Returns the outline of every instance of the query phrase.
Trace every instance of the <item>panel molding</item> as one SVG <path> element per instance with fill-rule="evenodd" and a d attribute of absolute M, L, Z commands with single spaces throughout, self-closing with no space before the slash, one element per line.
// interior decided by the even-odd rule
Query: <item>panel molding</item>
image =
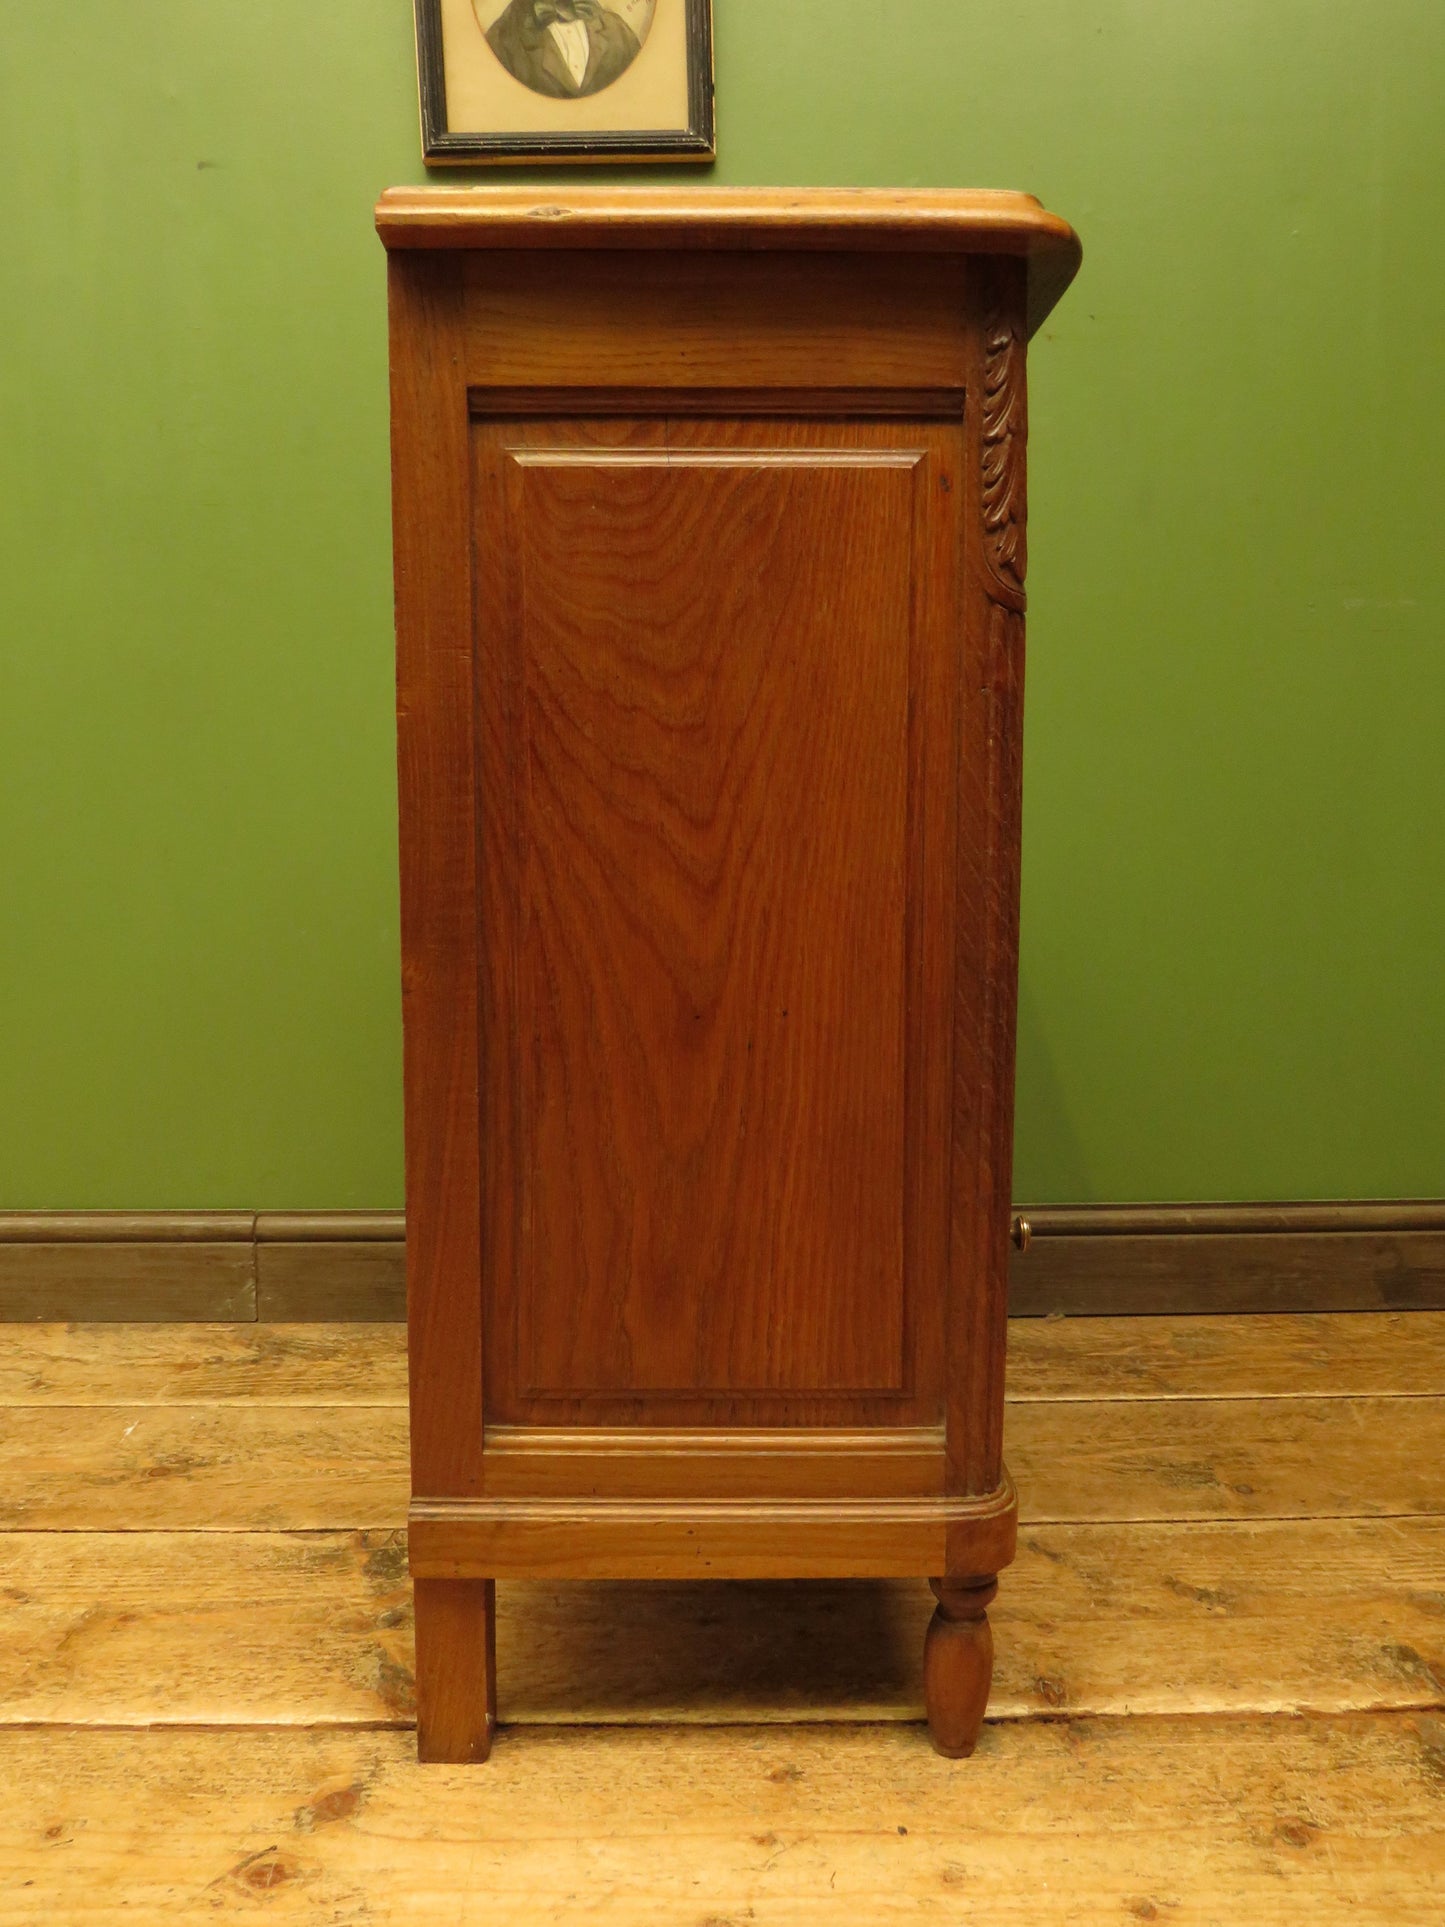
<path fill-rule="evenodd" d="M 683 470 L 688 469 L 794 469 L 806 471 L 837 468 L 911 470 L 928 457 L 926 449 L 905 447 L 872 449 L 841 447 L 776 448 L 739 446 L 723 448 L 552 448 L 520 446 L 506 450 L 518 467 L 547 469 L 602 468 Z"/>
<path fill-rule="evenodd" d="M 599 1499 L 747 1498 L 786 1492 L 791 1498 L 848 1498 L 865 1491 L 875 1498 L 944 1496 L 944 1435 L 942 1427 L 636 1427 L 552 1427 L 489 1425 L 483 1495 L 487 1500 L 584 1496 Z"/>
<path fill-rule="evenodd" d="M 1030 1231 L 1028 1248 L 1010 1257 L 1012 1316 L 1445 1309 L 1445 1200 L 1017 1206 Z M 0 1322 L 245 1322 L 401 1320 L 405 1310 L 405 1219 L 402 1211 L 346 1212 L 131 1211 L 97 1212 L 0 1212 Z"/>
<path fill-rule="evenodd" d="M 604 388 L 557 385 L 470 386 L 467 405 L 473 419 L 528 417 L 600 417 L 668 415 L 691 418 L 743 418 L 957 420 L 964 414 L 965 392 L 961 386 L 936 388 L 802 387 L 733 388 L 725 387 L 664 388 L 614 385 Z"/>

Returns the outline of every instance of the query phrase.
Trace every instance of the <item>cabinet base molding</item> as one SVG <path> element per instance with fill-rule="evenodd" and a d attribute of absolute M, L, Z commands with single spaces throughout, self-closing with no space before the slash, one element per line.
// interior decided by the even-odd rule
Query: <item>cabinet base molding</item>
<path fill-rule="evenodd" d="M 479 1499 L 674 1500 L 787 1496 L 795 1500 L 870 1498 L 942 1499 L 945 1487 L 945 1438 L 943 1425 L 887 1428 L 777 1427 L 747 1429 L 627 1427 L 575 1428 L 488 1424 Z"/>
<path fill-rule="evenodd" d="M 590 1497 L 413 1501 L 409 1515 L 410 1569 L 422 1579 L 670 1579 L 863 1578 L 995 1574 L 1014 1558 L 1018 1498 L 1008 1478 L 995 1492 L 980 1497 L 599 1499 Z"/>

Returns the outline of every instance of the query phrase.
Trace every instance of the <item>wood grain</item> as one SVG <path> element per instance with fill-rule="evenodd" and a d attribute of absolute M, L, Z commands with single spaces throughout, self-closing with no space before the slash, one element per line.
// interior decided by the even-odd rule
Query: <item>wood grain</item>
<path fill-rule="evenodd" d="M 1017 1319 L 1009 1327 L 1008 1385 L 1009 1401 L 1236 1398 L 1406 1397 L 1445 1394 L 1445 1313 L 1354 1313 L 1356 1314 Z"/>
<path fill-rule="evenodd" d="M 564 194 L 517 188 L 393 188 L 383 194 L 375 210 L 378 233 L 390 249 L 665 249 L 684 258 L 689 249 L 839 251 L 859 248 L 897 253 L 1010 254 L 1027 263 L 1030 330 L 1037 328 L 1077 272 L 1082 250 L 1069 224 L 1044 210 L 1033 196 L 1006 191 L 962 190 L 690 188 L 570 189 Z"/>
<path fill-rule="evenodd" d="M 1040 1401 L 1009 1407 L 1006 1447 L 1025 1522 L 1406 1515 L 1445 1512 L 1445 1397 L 1374 1399 Z M 98 1504 L 116 1529 L 399 1527 L 406 1516 L 406 1414 L 394 1406 L 256 1406 L 240 1402 L 203 1405 L 11 1406 L 0 1411 L 0 1526 L 58 1529 L 93 1528 Z"/>
<path fill-rule="evenodd" d="M 478 551 L 496 559 L 479 598 L 482 732 L 509 740 L 507 759 L 484 759 L 482 819 L 515 819 L 506 847 L 488 853 L 480 919 L 488 940 L 486 1034 L 527 1039 L 515 1069 L 493 1052 L 490 1114 L 521 1119 L 515 1154 L 494 1143 L 488 1213 L 494 1298 L 515 1275 L 518 1385 L 509 1385 L 501 1336 L 488 1389 L 495 1415 L 527 1415 L 528 1399 L 904 1391 L 906 1139 L 929 1141 L 904 1115 L 910 986 L 924 964 L 904 910 L 910 832 L 921 824 L 909 754 L 922 657 L 946 650 L 948 597 L 922 600 L 917 543 L 954 512 L 939 490 L 958 431 L 922 424 L 643 422 L 478 425 Z"/>
<path fill-rule="evenodd" d="M 415 1715 L 412 1601 L 404 1532 L 311 1532 L 77 1531 L 0 1534 L 0 1598 L 4 1603 L 7 1636 L 0 1644 L 0 1721 L 132 1724 L 191 1722 L 222 1724 L 407 1723 Z"/>
<path fill-rule="evenodd" d="M 1445 1232 L 1445 1199 L 1351 1199 L 1299 1202 L 1189 1203 L 1110 1205 L 1019 1205 L 1039 1237 L 1194 1235 L 1265 1235 L 1332 1232 Z"/>
<path fill-rule="evenodd" d="M 99 1514 L 115 1530 L 182 1528 L 216 1530 L 400 1526 L 407 1511 L 408 1426 L 404 1408 L 343 1406 L 314 1408 L 236 1404 L 7 1407 L 0 1415 L 0 1527 L 58 1530 L 93 1527 Z"/>
<path fill-rule="evenodd" d="M 481 1261 L 479 964 L 477 927 L 474 699 L 467 418 L 461 363 L 465 308 L 455 259 L 441 256 L 403 264 L 393 259 L 388 270 L 395 603 L 397 630 L 397 728 L 407 1234 L 408 1357 L 411 1384 L 417 1391 L 411 1438 L 412 1470 L 420 1488 L 465 1494 L 477 1490 L 483 1445 L 481 1324 L 478 1297 Z"/>
<path fill-rule="evenodd" d="M 925 1634 L 922 1671 L 927 1726 L 934 1747 L 944 1758 L 969 1758 L 979 1742 L 994 1668 L 994 1640 L 986 1609 L 997 1593 L 997 1581 L 991 1577 L 978 1584 L 935 1579 L 930 1585 L 937 1602 Z"/>
<path fill-rule="evenodd" d="M 757 1733 L 606 1730 L 502 1733 L 488 1773 L 418 1769 L 407 1733 L 27 1731 L 7 1736 L 0 1804 L 0 1923 L 205 1919 L 323 1919 L 340 1927 L 457 1919 L 458 1894 L 483 1896 L 491 1923 L 594 1922 L 640 1927 L 745 1919 L 759 1927 L 821 1927 L 847 1913 L 874 1923 L 972 1917 L 1023 1927 L 1051 1918 L 1076 1923 L 1252 1921 L 1264 1927 L 1433 1927 L 1445 1902 L 1445 1721 L 1419 1713 L 1301 1720 L 1039 1722 L 988 1727 L 965 1783 L 912 1729 L 773 1729 Z"/>
<path fill-rule="evenodd" d="M 496 1585 L 490 1577 L 465 1579 L 413 1577 L 416 1648 L 417 1754 L 421 1763 L 478 1764 L 489 1758 L 496 1726 Z"/>
<path fill-rule="evenodd" d="M 921 1730 L 921 1637 L 933 1600 L 921 1583 L 499 1585 L 500 1741 L 485 1775 L 415 1767 L 413 1658 L 404 1534 L 384 1531 L 206 1530 L 239 1510 L 212 1433 L 212 1463 L 188 1468 L 159 1447 L 72 1490 L 74 1529 L 0 1534 L 0 1724 L 0 1923 L 271 1913 L 357 1922 L 454 1918 L 458 1891 L 486 1893 L 489 1919 L 724 1920 L 822 1921 L 844 1904 L 873 1921 L 980 1910 L 1022 1922 L 1249 1919 L 1432 1925 L 1445 1905 L 1445 1516 L 1031 1525 L 991 1613 L 999 1646 L 991 1716 L 965 1782 L 929 1755 Z M 1132 1461 L 1116 1421 L 1133 1417 L 1136 1448 L 1268 1450 L 1275 1422 L 1305 1421 L 1280 1473 L 1291 1505 L 1387 1489 L 1409 1464 L 1442 1456 L 1412 1419 L 1437 1410 L 1442 1320 L 1243 1321 L 1194 1352 L 1171 1341 L 1201 1327 L 1167 1319 L 1139 1333 L 1143 1375 L 1129 1372 L 1128 1334 L 1088 1320 L 1040 1363 L 1042 1378 L 1011 1420 L 1069 1419 L 1068 1452 L 1099 1442 L 1093 1494 L 1129 1506 L 1129 1480 L 1168 1500 L 1168 1465 Z M 189 1374 L 173 1328 L 7 1333 L 7 1419 L 49 1448 L 71 1423 L 131 1422 L 144 1406 L 50 1402 L 60 1389 L 95 1401 L 192 1382 L 218 1402 L 148 1408 L 177 1441 L 203 1420 L 217 1421 L 257 1477 L 329 1452 L 312 1500 L 349 1502 L 348 1457 L 365 1487 L 364 1427 L 393 1426 L 384 1456 L 403 1464 L 402 1412 L 391 1407 L 259 1405 L 249 1434 L 247 1386 L 286 1401 L 309 1370 L 326 1396 L 399 1388 L 397 1332 L 199 1332 Z M 1363 1382 L 1397 1358 L 1399 1396 L 1311 1398 L 1298 1389 L 1318 1372 L 1348 1371 L 1352 1347 Z M 202 1530 L 95 1531 L 125 1524 L 131 1483 L 170 1486 L 166 1527 L 196 1515 Z M 1108 1336 L 1090 1402 L 1083 1341 Z M 23 1491 L 32 1475 L 16 1449 L 0 1487 Z M 1200 1465 L 1179 1457 L 1172 1477 L 1199 1479 Z"/>
<path fill-rule="evenodd" d="M 406 1250 L 404 1241 L 376 1239 L 364 1241 L 279 1241 L 259 1243 L 256 1248 L 256 1317 L 263 1322 L 310 1321 L 375 1322 L 406 1318 Z"/>
<path fill-rule="evenodd" d="M 1020 1491 L 1022 1517 L 1030 1521 L 1375 1516 L 1445 1512 L 1445 1398 L 1175 1401 L 1019 1404 L 1009 1408 L 1004 1449 Z"/>
<path fill-rule="evenodd" d="M 1044 1235 L 1011 1259 L 1009 1303 L 1014 1315 L 1253 1312 L 1302 1310 L 1350 1312 L 1378 1309 L 1445 1309 L 1445 1230 L 1425 1228 L 1350 1230 L 1338 1225 L 1321 1230 Z"/>
<path fill-rule="evenodd" d="M 1023 291 L 1017 262 L 975 262 L 968 288 L 968 407 L 965 418 L 966 466 L 972 511 L 964 523 L 963 625 L 976 665 L 961 681 L 956 833 L 948 849 L 960 911 L 952 995 L 952 1177 L 948 1215 L 945 1406 L 949 1489 L 972 1492 L 989 1489 L 1000 1476 L 1005 1382 L 1018 952 L 1021 819 L 1026 397 Z M 1000 502 L 995 475 L 999 423 L 1007 430 L 1009 485 Z M 1001 540 L 1014 560 L 1008 583 L 1000 584 L 997 563 Z M 1018 350 L 999 359 L 999 336 Z"/>
<path fill-rule="evenodd" d="M 622 254 L 605 250 L 581 254 L 527 253 L 455 257 L 468 295 L 464 366 L 474 409 L 513 411 L 513 391 L 549 394 L 545 414 L 563 414 L 570 393 L 591 402 L 602 376 L 613 390 L 678 394 L 683 415 L 711 391 L 794 392 L 794 420 L 821 412 L 842 415 L 854 390 L 863 396 L 863 413 L 875 412 L 881 392 L 932 389 L 949 391 L 955 416 L 965 377 L 965 264 L 953 257 L 893 257 L 884 276 L 875 255 L 845 253 L 800 257 L 774 253 Z"/>
<path fill-rule="evenodd" d="M 1016 1315 L 1193 1315 L 1224 1309 L 1254 1314 L 1360 1313 L 1379 1308 L 1445 1310 L 1444 1203 L 1423 1201 L 1302 1204 L 1016 1207 L 1033 1228 L 1029 1251 L 1010 1253 L 1010 1303 Z M 250 1320 L 249 1303 L 228 1293 L 218 1300 L 211 1246 L 255 1241 L 256 1316 L 265 1319 L 404 1319 L 404 1218 L 402 1212 L 186 1213 L 34 1213 L 0 1213 L 0 1320 L 52 1320 L 76 1312 L 109 1320 L 193 1321 L 216 1304 L 215 1316 Z M 870 399 L 877 410 L 903 415 L 947 411 L 949 395 L 882 391 Z M 81 1246 L 73 1264 L 35 1274 L 27 1246 Z M 746 403 L 759 412 L 797 413 L 806 400 L 787 391 L 757 391 Z M 537 412 L 539 396 L 493 390 L 488 407 L 507 399 L 525 413 Z M 846 404 L 835 394 L 829 413 L 868 412 L 867 391 L 849 391 Z M 149 1244 L 171 1248 L 160 1267 L 122 1247 Z M 698 395 L 703 411 L 717 413 L 724 397 Z M 612 391 L 599 391 L 586 405 L 597 408 Z"/>
<path fill-rule="evenodd" d="M 1423 1519 L 1036 1527 L 1026 1531 L 991 1612 L 998 1654 L 989 1718 L 1419 1709 L 1445 1706 L 1445 1520 Z M 414 1717 L 411 1597 L 404 1532 L 76 1532 L 0 1534 L 0 1587 L 8 1629 L 0 1653 L 0 1723 L 405 1724 Z M 920 1720 L 922 1638 L 934 1602 L 925 1582 L 509 1582 L 498 1585 L 498 1667 L 503 1724 Z"/>
<path fill-rule="evenodd" d="M 326 1212 L 285 1213 L 152 1211 L 0 1213 L 0 1320 L 189 1321 L 313 1317 L 403 1316 L 404 1221 L 400 1213 Z"/>
<path fill-rule="evenodd" d="M 45 1324 L 9 1329 L 0 1336 L 0 1406 L 202 1404 L 243 1400 L 252 1405 L 407 1405 L 406 1328 L 385 1323 L 336 1325 L 188 1324 Z"/>
<path fill-rule="evenodd" d="M 997 1572 L 1014 1557 L 1017 1497 L 1008 1485 L 983 1498 L 791 1499 L 775 1495 L 746 1499 L 598 1500 L 572 1495 L 557 1499 L 413 1501 L 409 1516 L 412 1572 L 428 1578 L 533 1577 L 584 1578 L 786 1578 L 899 1576 L 926 1570 Z"/>
<path fill-rule="evenodd" d="M 941 1428 L 740 1428 L 554 1428 L 496 1426 L 489 1430 L 484 1496 L 554 1498 L 756 1498 L 782 1492 L 796 1498 L 847 1498 L 864 1491 L 876 1497 L 940 1497 L 944 1490 Z"/>
<path fill-rule="evenodd" d="M 1031 195 L 1008 190 L 695 186 L 672 186 L 539 188 L 535 186 L 395 187 L 382 192 L 375 210 L 377 232 L 389 247 L 557 248 L 716 248 L 729 244 L 746 248 L 869 246 L 892 251 L 914 251 L 930 242 L 951 253 L 987 252 L 990 238 L 1006 249 L 1016 242 L 1066 246 L 1070 230 Z"/>
<path fill-rule="evenodd" d="M 1346 1315 L 1261 1315 L 1244 1319 L 1203 1317 L 1022 1319 L 1009 1327 L 1009 1401 L 1410 1396 L 1445 1394 L 1445 1313 L 1362 1313 Z M 0 1344 L 0 1405 L 251 1402 L 314 1405 L 406 1404 L 405 1330 L 385 1323 L 346 1325 L 31 1325 L 8 1330 Z"/>
<path fill-rule="evenodd" d="M 247 1243 L 254 1238 L 256 1214 L 243 1211 L 0 1211 L 0 1253 L 6 1246 L 38 1243 L 80 1245 L 180 1243 L 184 1244 Z"/>
<path fill-rule="evenodd" d="M 168 1321 L 255 1320 L 256 1300 L 253 1247 L 249 1240 L 204 1242 L 192 1240 L 152 1243 L 117 1238 L 91 1243 L 69 1238 L 53 1242 L 0 1242 L 0 1321 L 49 1321 L 73 1319 L 91 1322 L 129 1321 L 141 1317 Z"/>

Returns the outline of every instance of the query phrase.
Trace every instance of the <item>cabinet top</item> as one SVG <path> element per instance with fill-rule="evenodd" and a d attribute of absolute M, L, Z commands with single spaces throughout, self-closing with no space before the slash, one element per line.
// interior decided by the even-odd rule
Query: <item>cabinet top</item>
<path fill-rule="evenodd" d="M 793 189 L 696 187 L 584 188 L 566 190 L 487 186 L 390 188 L 376 207 L 376 227 L 388 250 L 515 248 L 779 249 L 1003 254 L 1024 258 L 1029 265 L 1029 325 L 1037 327 L 1072 279 L 1081 258 L 1080 243 L 1069 225 L 1026 193 L 992 190 Z"/>

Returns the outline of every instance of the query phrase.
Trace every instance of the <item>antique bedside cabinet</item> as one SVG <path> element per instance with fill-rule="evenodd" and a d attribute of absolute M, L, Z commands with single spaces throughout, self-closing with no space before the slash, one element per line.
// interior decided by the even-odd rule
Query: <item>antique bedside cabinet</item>
<path fill-rule="evenodd" d="M 926 1576 L 938 1598 L 923 1661 L 928 1719 L 943 1752 L 966 1755 L 980 1731 L 992 1663 L 986 1608 L 1014 1546 L 1016 1503 L 1001 1457 L 1015 1012 L 1025 540 L 1025 345 L 1079 261 L 1071 229 L 1019 193 L 397 189 L 377 209 L 390 271 L 413 1495 L 410 1512 L 422 1758 L 482 1760 L 493 1726 L 496 1578 Z"/>

